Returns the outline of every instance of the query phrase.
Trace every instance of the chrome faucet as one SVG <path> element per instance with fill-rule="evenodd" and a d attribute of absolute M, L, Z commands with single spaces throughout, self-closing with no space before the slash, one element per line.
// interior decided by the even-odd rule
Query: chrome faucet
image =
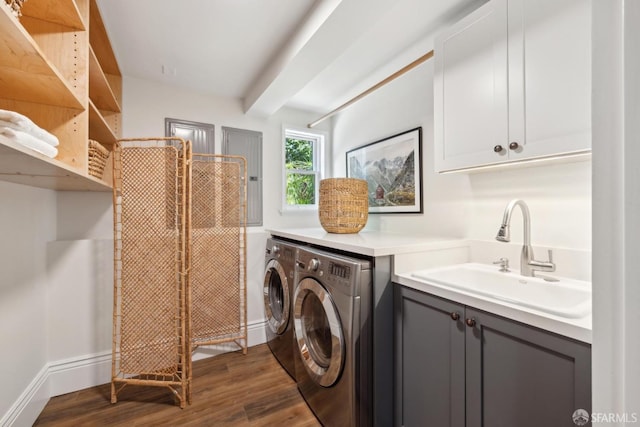
<path fill-rule="evenodd" d="M 556 267 L 553 261 L 552 251 L 548 250 L 549 256 L 549 261 L 539 261 L 534 259 L 533 249 L 531 245 L 530 232 L 530 215 L 528 207 L 524 201 L 519 199 L 514 199 L 509 203 L 505 209 L 502 223 L 495 239 L 501 242 L 510 242 L 510 224 L 512 212 L 516 206 L 520 207 L 523 217 L 524 238 L 520 262 L 520 267 L 521 275 L 530 277 L 534 276 L 535 271 L 554 272 Z"/>

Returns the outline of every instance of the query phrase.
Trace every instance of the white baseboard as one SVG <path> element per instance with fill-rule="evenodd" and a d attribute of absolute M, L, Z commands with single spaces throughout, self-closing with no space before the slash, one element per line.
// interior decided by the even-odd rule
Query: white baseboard
<path fill-rule="evenodd" d="M 103 353 L 83 356 L 47 363 L 32 381 L 26 389 L 0 421 L 0 427 L 10 427 L 32 426 L 47 402 L 52 397 L 109 382 L 111 378 L 111 351 Z"/>
<path fill-rule="evenodd" d="M 261 320 L 248 323 L 247 326 L 247 332 L 248 336 L 247 341 L 247 346 L 250 347 L 261 344 L 266 343 L 266 333 L 265 329 L 266 325 L 266 320 Z M 196 349 L 192 356 L 192 360 L 195 361 L 218 355 L 224 353 L 238 350 L 238 346 L 230 343 L 231 344 L 223 344 L 212 346 L 203 346 Z"/>
<path fill-rule="evenodd" d="M 111 381 L 111 351 L 51 362 L 44 366 L 21 395 L 7 412 L 0 419 L 0 427 L 27 427 L 32 426 L 50 398 L 56 396 L 107 383 Z M 249 347 L 266 343 L 265 320 L 251 322 L 247 326 L 248 337 L 247 342 Z M 236 351 L 238 346 L 230 345 L 221 345 L 198 348 L 193 355 L 194 361 L 230 351 Z"/>
<path fill-rule="evenodd" d="M 47 377 L 47 365 L 40 371 L 10 409 L 3 416 L 0 420 L 0 426 L 5 427 L 12 426 L 19 427 L 26 426 L 24 427 L 32 426 L 40 413 L 47 403 L 50 398 Z"/>
<path fill-rule="evenodd" d="M 58 361 L 49 363 L 48 374 L 50 397 L 57 396 L 79 390 L 110 382 L 111 378 L 111 365 L 112 355 L 111 351 L 75 358 Z"/>

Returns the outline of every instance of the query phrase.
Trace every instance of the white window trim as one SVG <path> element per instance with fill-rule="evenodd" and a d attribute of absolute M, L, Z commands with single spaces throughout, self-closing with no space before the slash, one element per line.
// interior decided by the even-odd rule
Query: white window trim
<path fill-rule="evenodd" d="M 292 126 L 284 125 L 282 128 L 281 151 L 281 213 L 301 213 L 316 212 L 318 209 L 320 180 L 324 178 L 325 174 L 326 161 L 325 156 L 328 137 L 328 132 L 311 130 L 297 126 Z M 287 204 L 286 195 L 286 177 L 287 173 L 286 166 L 286 139 L 291 136 L 296 136 L 305 139 L 315 139 L 317 143 L 314 148 L 314 161 L 317 162 L 317 168 L 315 172 L 305 171 L 300 171 L 300 173 L 306 173 L 316 175 L 315 204 L 311 205 L 291 205 Z"/>

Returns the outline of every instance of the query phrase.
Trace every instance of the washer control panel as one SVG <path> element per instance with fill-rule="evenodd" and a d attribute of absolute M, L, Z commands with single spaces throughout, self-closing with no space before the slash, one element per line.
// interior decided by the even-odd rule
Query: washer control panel
<path fill-rule="evenodd" d="M 290 245 L 285 243 L 269 239 L 267 242 L 266 250 L 265 252 L 267 257 L 274 258 L 279 260 L 283 262 L 292 263 L 296 260 L 296 247 Z"/>

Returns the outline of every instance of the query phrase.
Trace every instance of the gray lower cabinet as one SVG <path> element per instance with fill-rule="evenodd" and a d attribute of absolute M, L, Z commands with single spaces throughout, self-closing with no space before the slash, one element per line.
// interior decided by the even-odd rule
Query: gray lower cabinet
<path fill-rule="evenodd" d="M 577 409 L 591 410 L 591 347 L 587 344 L 396 284 L 394 288 L 395 322 L 395 356 L 394 425 L 409 427 L 508 427 L 575 426 L 572 416 Z"/>

